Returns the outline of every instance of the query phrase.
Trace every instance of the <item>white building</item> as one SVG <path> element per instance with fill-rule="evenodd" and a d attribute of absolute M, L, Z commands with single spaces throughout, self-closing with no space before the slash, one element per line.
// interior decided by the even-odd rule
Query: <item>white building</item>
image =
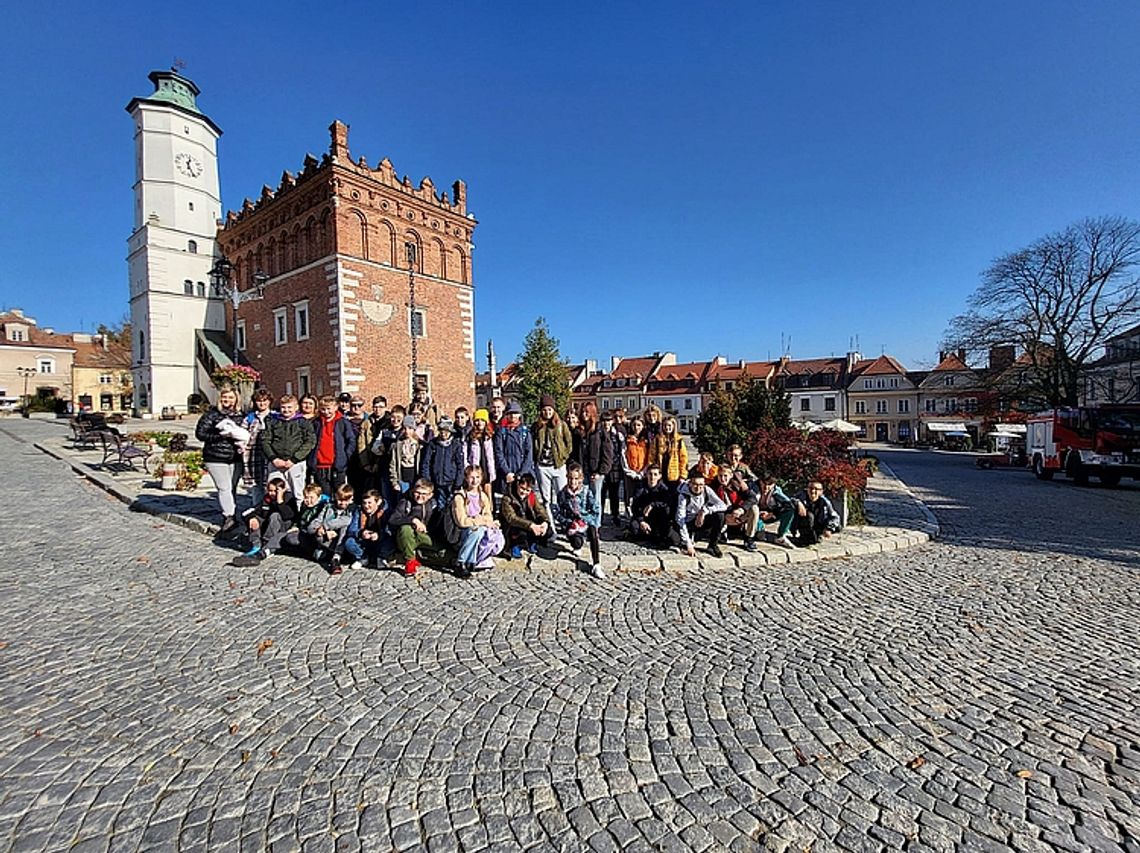
<path fill-rule="evenodd" d="M 128 253 L 134 406 L 141 413 L 159 413 L 167 407 L 184 413 L 190 397 L 198 391 L 195 371 L 196 329 L 224 329 L 224 303 L 212 295 L 209 276 L 215 253 L 214 237 L 221 210 L 216 142 L 222 131 L 197 109 L 196 96 L 200 93 L 194 83 L 173 71 L 154 71 L 149 76 L 156 89 L 149 97 L 133 99 L 127 107 L 135 126 L 136 180 L 134 186 L 134 229 L 128 241 Z"/>

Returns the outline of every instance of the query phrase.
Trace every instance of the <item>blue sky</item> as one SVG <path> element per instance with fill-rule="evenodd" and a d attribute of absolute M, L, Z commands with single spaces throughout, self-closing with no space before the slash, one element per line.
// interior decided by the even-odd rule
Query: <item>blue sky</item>
<path fill-rule="evenodd" d="M 392 3 L 18 4 L 0 35 L 0 139 L 8 159 L 0 174 L 0 301 L 62 331 L 118 320 L 127 312 L 125 242 L 131 227 L 133 165 L 128 100 L 152 91 L 146 75 L 180 57 L 202 92 L 198 104 L 224 131 L 219 152 L 224 205 L 230 209 L 328 145 L 327 125 L 336 117 L 351 125 L 350 148 L 373 164 L 387 155 L 399 173 L 447 187 L 461 177 L 478 220 L 474 261 L 478 352 L 493 338 L 502 363 L 517 353 L 536 316 L 545 316 L 572 361 L 672 349 L 680 359 L 777 357 L 783 348 L 802 358 L 845 352 L 856 335 L 864 354 L 892 353 L 914 368 L 934 362 L 941 336 L 993 258 L 1088 215 L 1140 216 L 1139 5 L 1133 2 L 900 2 L 603 3 Z"/>

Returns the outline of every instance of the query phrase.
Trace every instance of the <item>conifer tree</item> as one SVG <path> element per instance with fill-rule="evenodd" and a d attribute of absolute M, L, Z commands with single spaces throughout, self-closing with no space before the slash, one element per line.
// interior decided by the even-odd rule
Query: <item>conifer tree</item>
<path fill-rule="evenodd" d="M 531 423 L 537 418 L 540 398 L 547 393 L 554 398 L 557 412 L 564 415 L 568 407 L 570 396 L 570 390 L 567 383 L 568 365 L 563 359 L 559 350 L 559 341 L 551 335 L 544 317 L 539 317 L 525 339 L 523 352 L 517 357 L 518 373 L 518 400 L 523 409 L 525 423 Z"/>

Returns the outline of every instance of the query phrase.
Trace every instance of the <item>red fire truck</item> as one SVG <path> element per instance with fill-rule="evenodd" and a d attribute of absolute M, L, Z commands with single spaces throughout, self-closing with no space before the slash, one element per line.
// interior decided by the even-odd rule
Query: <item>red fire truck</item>
<path fill-rule="evenodd" d="M 1051 479 L 1055 472 L 1063 472 L 1080 485 L 1087 484 L 1090 476 L 1095 476 L 1105 485 L 1116 486 L 1124 476 L 1140 480 L 1140 406 L 1109 405 L 1092 408 L 1059 408 L 1041 412 L 1027 418 L 1027 453 L 1031 467 L 1038 478 L 1044 480 Z"/>

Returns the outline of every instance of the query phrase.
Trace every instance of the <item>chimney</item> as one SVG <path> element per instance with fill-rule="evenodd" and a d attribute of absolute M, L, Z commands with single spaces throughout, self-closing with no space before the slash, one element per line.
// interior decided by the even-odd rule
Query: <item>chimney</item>
<path fill-rule="evenodd" d="M 958 357 L 964 364 L 966 361 L 966 348 L 960 348 L 957 352 Z"/>
<path fill-rule="evenodd" d="M 947 356 L 947 352 L 939 349 L 939 357 L 938 359 L 939 363 L 943 362 Z"/>
<path fill-rule="evenodd" d="M 862 358 L 861 353 L 853 350 L 846 353 L 847 365 L 848 372 L 852 371 L 857 363 Z"/>
<path fill-rule="evenodd" d="M 622 357 L 618 356 L 611 356 L 610 361 L 610 373 L 616 370 L 622 361 Z"/>
<path fill-rule="evenodd" d="M 991 347 L 989 351 L 988 364 L 990 369 L 995 370 L 1003 370 L 1013 365 L 1015 358 L 1015 347 L 1006 345 L 1002 346 Z"/>
<path fill-rule="evenodd" d="M 585 364 L 587 377 L 594 375 L 598 373 L 598 363 L 596 359 L 586 359 Z"/>

